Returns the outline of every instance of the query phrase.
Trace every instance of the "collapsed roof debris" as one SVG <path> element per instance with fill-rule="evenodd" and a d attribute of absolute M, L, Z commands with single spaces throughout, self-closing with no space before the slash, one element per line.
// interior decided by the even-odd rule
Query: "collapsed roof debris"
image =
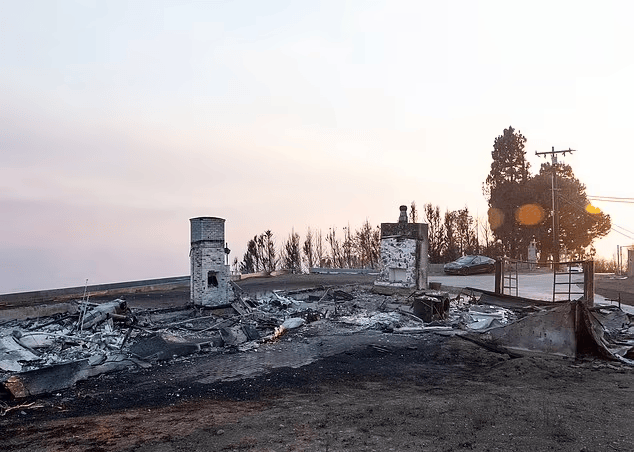
<path fill-rule="evenodd" d="M 364 286 L 350 286 L 336 289 L 323 287 L 293 291 L 275 291 L 254 299 L 235 286 L 236 297 L 230 304 L 212 307 L 190 306 L 161 309 L 133 309 L 122 298 L 99 304 L 77 301 L 67 312 L 29 320 L 9 320 L 0 325 L 0 383 L 15 399 L 51 392 L 72 386 L 78 381 L 115 370 L 147 368 L 159 362 L 199 353 L 211 354 L 245 352 L 278 340 L 299 340 L 309 328 L 313 333 L 339 331 L 345 335 L 371 329 L 388 334 L 415 334 L 435 332 L 460 336 L 515 357 L 517 353 L 536 352 L 574 356 L 581 350 L 627 364 L 634 364 L 634 325 L 631 317 L 615 307 L 586 308 L 582 302 L 549 303 L 483 294 L 455 294 L 434 290 L 415 291 L 409 296 L 395 294 L 389 296 L 375 293 Z"/>

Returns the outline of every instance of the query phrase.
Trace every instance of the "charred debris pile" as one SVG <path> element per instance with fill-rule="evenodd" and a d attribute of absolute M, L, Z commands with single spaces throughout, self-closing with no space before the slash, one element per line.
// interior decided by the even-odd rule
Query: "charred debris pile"
<path fill-rule="evenodd" d="M 517 300 L 469 291 L 452 294 L 435 289 L 388 295 L 376 293 L 366 286 L 339 287 L 323 287 L 292 291 L 274 291 L 264 296 L 252 297 L 236 288 L 237 295 L 232 303 L 220 308 L 183 307 L 162 309 L 133 309 L 122 299 L 96 304 L 81 299 L 71 303 L 68 312 L 34 319 L 0 321 L 0 383 L 5 397 L 22 398 L 51 392 L 72 386 L 75 382 L 114 370 L 148 368 L 161 362 L 198 354 L 239 353 L 246 353 L 275 341 L 301 340 L 305 324 L 313 324 L 321 334 L 355 334 L 369 330 L 384 334 L 439 334 L 462 337 L 496 351 L 515 357 L 529 351 L 575 357 L 581 349 L 611 360 L 634 365 L 634 324 L 632 317 L 615 307 L 583 308 L 582 302 L 550 303 L 527 300 Z"/>

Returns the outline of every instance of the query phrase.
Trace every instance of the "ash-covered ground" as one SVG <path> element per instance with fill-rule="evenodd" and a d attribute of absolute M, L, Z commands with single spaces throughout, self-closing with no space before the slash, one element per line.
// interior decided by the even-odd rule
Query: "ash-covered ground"
<path fill-rule="evenodd" d="M 347 280 L 332 285 L 332 276 L 319 282 L 287 276 L 285 280 L 256 281 L 242 286 L 248 296 L 266 300 L 253 322 L 261 338 L 254 340 L 234 334 L 235 345 L 205 340 L 194 353 L 161 359 L 151 354 L 145 357 L 150 366 L 131 364 L 122 369 L 88 378 L 64 389 L 20 399 L 4 398 L 0 427 L 3 431 L 3 450 L 317 450 L 571 450 L 634 450 L 631 414 L 634 404 L 634 371 L 627 365 L 590 356 L 575 359 L 547 356 L 512 357 L 447 333 L 466 321 L 460 313 L 468 312 L 468 297 L 454 300 L 452 313 L 443 321 L 425 325 L 413 318 L 406 297 L 372 294 L 368 280 Z M 132 310 L 137 310 L 137 328 L 128 338 L 131 346 L 172 324 L 169 335 L 188 338 L 205 335 L 199 330 L 236 317 L 247 319 L 249 314 L 216 315 L 184 308 L 189 297 L 171 293 L 124 297 Z M 273 317 L 303 318 L 303 324 L 276 335 Z M 328 288 L 351 294 L 353 299 L 327 299 Z M 285 300 L 296 300 L 309 295 L 323 299 L 285 305 Z M 226 343 L 219 330 L 209 329 Z M 220 327 L 234 329 L 240 322 Z M 274 288 L 284 291 L 270 296 Z M 119 325 L 126 332 L 130 325 Z"/>

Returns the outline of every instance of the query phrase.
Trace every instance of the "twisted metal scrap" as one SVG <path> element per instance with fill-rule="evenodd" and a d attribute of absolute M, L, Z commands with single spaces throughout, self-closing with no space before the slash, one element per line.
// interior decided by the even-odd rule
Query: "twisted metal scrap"
<path fill-rule="evenodd" d="M 10 411 L 19 409 L 30 408 L 32 409 L 37 408 L 41 408 L 45 405 L 35 405 L 35 402 L 34 402 L 27 404 L 18 405 L 13 407 L 11 407 L 7 404 L 3 402 L 0 402 L 0 416 L 4 416 Z"/>

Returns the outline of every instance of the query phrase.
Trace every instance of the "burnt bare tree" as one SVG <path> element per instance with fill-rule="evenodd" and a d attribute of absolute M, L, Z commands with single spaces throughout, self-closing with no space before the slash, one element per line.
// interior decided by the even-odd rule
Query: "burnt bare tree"
<path fill-rule="evenodd" d="M 469 213 L 468 209 L 465 205 L 465 208 L 453 212 L 456 240 L 457 253 L 461 256 L 471 254 L 476 254 L 478 246 L 477 241 L 477 232 L 475 228 L 474 221 L 472 217 Z"/>
<path fill-rule="evenodd" d="M 264 271 L 268 273 L 272 273 L 276 270 L 278 261 L 275 246 L 273 234 L 269 229 L 262 235 L 265 252 Z"/>
<path fill-rule="evenodd" d="M 491 249 L 494 239 L 492 231 L 489 224 L 488 220 L 483 220 L 478 217 L 477 224 L 478 230 L 478 234 L 480 238 L 480 244 L 482 248 L 482 252 L 485 254 L 488 254 L 488 250 Z"/>
<path fill-rule="evenodd" d="M 298 234 L 292 231 L 285 243 L 283 244 L 281 256 L 281 262 L 282 268 L 294 274 L 301 273 L 301 266 L 302 258 L 301 260 L 300 238 Z"/>
<path fill-rule="evenodd" d="M 311 229 L 308 226 L 305 239 L 302 245 L 305 262 L 308 269 L 315 267 L 315 257 L 316 259 L 315 246 L 313 236 Z"/>
<path fill-rule="evenodd" d="M 439 206 L 433 206 L 430 202 L 424 205 L 423 213 L 424 211 L 425 220 L 428 225 L 429 251 L 430 261 L 432 263 L 441 263 L 442 261 L 445 236 L 443 220 L 441 215 Z"/>
<path fill-rule="evenodd" d="M 349 224 L 344 229 L 344 235 L 343 242 L 341 246 L 343 257 L 343 263 L 346 268 L 354 268 L 356 265 L 357 257 L 355 253 L 355 245 Z"/>
<path fill-rule="evenodd" d="M 490 226 L 488 219 L 480 220 L 479 218 L 478 223 L 480 240 L 479 244 L 481 248 L 479 253 L 494 258 L 501 257 L 504 253 L 502 243 L 496 239 Z"/>
<path fill-rule="evenodd" d="M 455 211 L 446 210 L 444 217 L 444 227 L 443 250 L 443 259 L 446 261 L 452 261 L 460 256 L 457 244 L 457 234 L 456 215 Z"/>
<path fill-rule="evenodd" d="M 344 263 L 345 261 L 343 253 L 342 246 L 339 240 L 336 235 L 336 227 L 331 227 L 326 237 L 326 241 L 330 248 L 330 258 L 332 267 L 337 268 L 344 268 Z"/>
<path fill-rule="evenodd" d="M 418 221 L 418 210 L 415 201 L 412 201 L 410 208 L 410 212 L 409 217 L 410 215 L 410 222 L 415 223 L 419 222 Z"/>
<path fill-rule="evenodd" d="M 319 229 L 313 240 L 314 242 L 314 248 L 315 262 L 321 267 L 325 267 L 325 256 L 323 242 L 323 237 L 321 229 Z"/>
<path fill-rule="evenodd" d="M 254 236 L 247 244 L 247 249 L 240 264 L 240 271 L 243 273 L 253 273 L 263 270 L 263 262 L 264 256 L 263 245 L 263 241 L 260 236 Z"/>
<path fill-rule="evenodd" d="M 367 219 L 355 233 L 355 244 L 359 265 L 363 268 L 377 268 L 380 256 L 380 229 L 372 227 Z"/>
<path fill-rule="evenodd" d="M 240 264 L 240 271 L 244 274 L 253 273 L 257 271 L 254 257 L 254 253 L 252 252 L 251 241 L 249 241 L 247 245 L 247 250 L 244 255 L 241 263 Z"/>
<path fill-rule="evenodd" d="M 279 257 L 276 254 L 273 233 L 269 230 L 255 237 L 247 243 L 247 250 L 239 267 L 243 273 L 249 273 L 261 271 L 271 273 L 279 266 L 294 273 L 301 272 L 303 262 L 309 269 L 316 266 L 342 268 L 377 268 L 380 258 L 380 227 L 373 227 L 367 219 L 358 230 L 353 230 L 349 225 L 343 229 L 343 237 L 338 237 L 336 227 L 330 228 L 326 236 L 325 241 L 329 248 L 328 252 L 324 249 L 324 239 L 321 230 L 308 228 L 305 239 L 301 241 L 299 234 L 292 231 L 287 240 L 282 244 Z"/>

